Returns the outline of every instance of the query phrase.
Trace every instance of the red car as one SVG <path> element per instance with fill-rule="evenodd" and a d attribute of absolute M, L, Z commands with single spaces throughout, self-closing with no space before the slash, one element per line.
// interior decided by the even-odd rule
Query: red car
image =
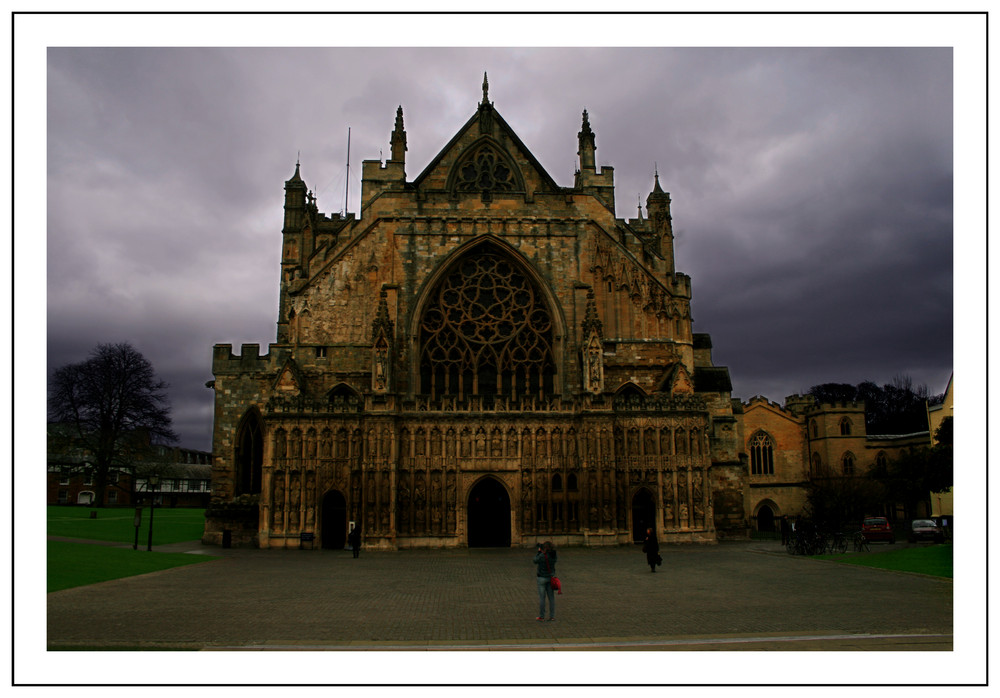
<path fill-rule="evenodd" d="M 886 517 L 868 517 L 864 519 L 862 526 L 862 533 L 868 541 L 887 541 L 890 543 L 895 543 L 895 536 L 890 523 Z"/>

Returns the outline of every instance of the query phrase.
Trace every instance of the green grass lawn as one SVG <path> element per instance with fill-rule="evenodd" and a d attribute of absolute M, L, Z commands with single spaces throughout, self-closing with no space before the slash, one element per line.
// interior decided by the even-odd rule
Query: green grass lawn
<path fill-rule="evenodd" d="M 183 553 L 163 553 L 112 547 L 94 544 L 47 541 L 47 591 L 50 592 L 192 564 L 205 563 L 219 558 Z"/>
<path fill-rule="evenodd" d="M 950 543 L 935 545 L 910 547 L 884 552 L 858 553 L 850 553 L 843 555 L 821 555 L 816 558 L 844 563 L 895 571 L 911 572 L 949 578 L 953 578 L 953 549 Z"/>
<path fill-rule="evenodd" d="M 68 506 L 47 506 L 47 535 L 53 536 L 128 543 L 133 543 L 135 538 L 134 508 L 99 508 Z M 197 540 L 202 537 L 204 529 L 204 509 L 172 508 L 157 508 L 153 520 L 153 545 Z M 139 537 L 140 546 L 145 546 L 148 540 L 150 510 L 148 506 L 143 508 Z M 89 518 L 92 511 L 97 512 L 96 518 Z"/>

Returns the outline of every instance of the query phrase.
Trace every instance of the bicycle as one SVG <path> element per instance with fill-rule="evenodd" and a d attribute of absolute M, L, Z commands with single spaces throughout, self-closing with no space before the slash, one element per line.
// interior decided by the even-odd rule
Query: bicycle
<path fill-rule="evenodd" d="M 827 542 L 826 552 L 829 554 L 842 554 L 846 553 L 848 546 L 848 542 L 846 536 L 841 532 L 836 532 L 831 534 L 831 535 Z"/>
<path fill-rule="evenodd" d="M 791 537 L 786 545 L 786 548 L 789 554 L 809 556 L 823 554 L 827 545 L 826 537 L 822 534 L 817 532 L 804 532 L 797 532 Z"/>
<path fill-rule="evenodd" d="M 870 552 L 869 544 L 867 539 L 861 531 L 858 531 L 854 536 L 853 542 L 854 544 L 854 552 Z"/>

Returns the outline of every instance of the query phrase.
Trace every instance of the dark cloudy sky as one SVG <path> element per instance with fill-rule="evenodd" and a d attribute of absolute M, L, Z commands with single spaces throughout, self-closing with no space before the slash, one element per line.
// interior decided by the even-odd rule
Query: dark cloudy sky
<path fill-rule="evenodd" d="M 48 48 L 47 61 L 47 369 L 83 359 L 100 342 L 131 341 L 169 384 L 175 426 L 184 446 L 210 450 L 212 425 L 211 350 L 214 343 L 274 342 L 284 186 L 300 157 L 302 175 L 325 213 L 344 209 L 348 127 L 351 131 L 349 211 L 358 212 L 361 160 L 387 157 L 396 106 L 402 104 L 408 138 L 407 177 L 414 179 L 475 110 L 486 70 L 493 104 L 560 185 L 572 186 L 582 110 L 587 108 L 596 137 L 599 165 L 614 165 L 618 217 L 634 217 L 652 187 L 654 166 L 673 200 L 677 269 L 692 276 L 695 330 L 712 334 L 715 363 L 729 367 L 737 398 L 761 394 L 777 401 L 822 382 L 887 382 L 904 373 L 933 393 L 943 392 L 953 366 L 953 57 L 951 48 Z"/>
<path fill-rule="evenodd" d="M 283 185 L 300 156 L 303 175 L 325 213 L 344 208 L 347 129 L 352 129 L 349 211 L 358 212 L 360 161 L 387 155 L 395 108 L 403 105 L 408 136 L 407 173 L 412 180 L 475 111 L 485 70 L 495 106 L 560 185 L 572 185 L 581 112 L 589 110 L 600 163 L 615 166 L 618 215 L 632 217 L 651 187 L 654 163 L 672 196 L 678 269 L 693 278 L 695 330 L 712 334 L 716 364 L 730 367 L 736 397 L 763 394 L 776 401 L 821 382 L 889 381 L 903 373 L 935 393 L 943 391 L 954 364 L 964 411 L 956 426 L 956 499 L 968 540 L 955 581 L 957 651 L 932 662 L 908 662 L 905 681 L 946 682 L 981 665 L 983 614 L 971 605 L 983 593 L 984 559 L 974 538 L 985 530 L 985 383 L 980 379 L 985 358 L 985 17 L 968 15 L 765 15 L 431 16 L 365 15 L 18 15 L 14 21 L 15 191 L 15 431 L 14 484 L 29 494 L 14 498 L 18 558 L 45 555 L 36 535 L 45 526 L 37 445 L 43 440 L 44 401 L 34 383 L 56 366 L 84 359 L 96 343 L 131 341 L 166 379 L 182 445 L 211 448 L 211 348 L 214 343 L 270 343 L 275 337 Z M 574 653 L 548 653 L 544 662 L 521 662 L 517 672 L 528 683 L 591 678 L 597 681 L 645 680 L 607 654 L 599 664 L 571 663 Z M 18 652 L 38 659 L 38 683 L 93 674 L 96 656 L 63 656 L 55 674 L 44 656 L 44 620 L 25 623 L 20 613 Z M 722 681 L 710 657 L 695 653 L 651 680 Z M 796 677 L 780 659 L 755 658 L 733 674 L 759 681 Z M 288 675 L 331 681 L 330 664 L 302 653 L 282 659 Z M 871 654 L 851 661 L 854 680 L 886 681 L 884 659 Z M 467 681 L 499 676 L 484 652 L 461 657 Z M 44 578 L 19 585 L 18 608 L 28 604 L 44 619 Z M 16 566 L 21 576 L 44 574 L 44 557 Z M 227 666 L 260 671 L 257 659 L 227 656 Z M 377 652 L 355 660 L 377 672 L 387 666 Z M 818 669 L 800 679 L 838 681 Z M 749 46 L 745 48 L 656 48 L 665 46 Z M 221 681 L 215 662 L 204 674 Z M 163 673 L 135 674 L 140 683 Z"/>

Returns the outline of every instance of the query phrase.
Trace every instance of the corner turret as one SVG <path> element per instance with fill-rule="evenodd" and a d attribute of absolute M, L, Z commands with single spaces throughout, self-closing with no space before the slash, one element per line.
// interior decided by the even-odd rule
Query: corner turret
<path fill-rule="evenodd" d="M 582 116 L 582 127 L 578 135 L 579 146 L 578 153 L 581 171 L 587 171 L 596 172 L 596 137 L 590 126 L 589 118 L 587 110 L 585 109 Z"/>
<path fill-rule="evenodd" d="M 602 167 L 599 173 L 596 167 L 596 137 L 590 125 L 588 112 L 585 108 L 582 117 L 582 127 L 578 134 L 579 148 L 578 152 L 580 169 L 576 174 L 575 188 L 586 194 L 592 195 L 599 199 L 610 211 L 613 215 L 615 210 L 613 168 L 609 166 Z"/>
<path fill-rule="evenodd" d="M 290 232 L 300 229 L 303 223 L 306 205 L 307 186 L 300 176 L 300 165 L 297 160 L 293 176 L 285 182 L 285 187 L 284 221 L 283 232 Z"/>
<path fill-rule="evenodd" d="M 405 164 L 405 152 L 407 151 L 406 134 L 403 125 L 403 111 L 400 104 L 397 109 L 395 124 L 394 129 L 390 137 L 391 151 L 391 161 Z"/>
<path fill-rule="evenodd" d="M 654 170 L 654 186 L 652 192 L 648 195 L 646 204 L 652 233 L 658 251 L 666 261 L 666 272 L 672 275 L 675 271 L 672 225 L 672 219 L 670 209 L 671 200 L 670 195 L 662 190 L 658 177 L 658 172 Z"/>

